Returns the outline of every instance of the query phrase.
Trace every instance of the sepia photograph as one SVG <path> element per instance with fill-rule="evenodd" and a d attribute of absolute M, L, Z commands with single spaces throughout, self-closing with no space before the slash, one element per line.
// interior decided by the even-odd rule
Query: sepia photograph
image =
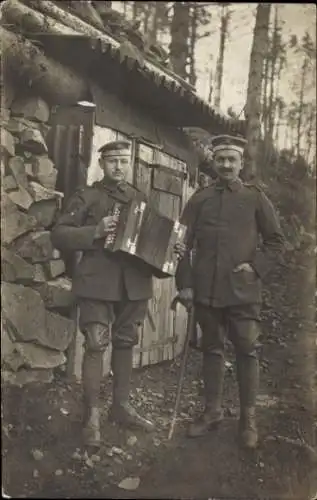
<path fill-rule="evenodd" d="M 251 3 L 54 0 L 5 0 L 0 4 L 1 58 L 1 402 L 2 498 L 87 498 L 205 500 L 317 500 L 317 414 L 316 71 L 316 3 Z"/>

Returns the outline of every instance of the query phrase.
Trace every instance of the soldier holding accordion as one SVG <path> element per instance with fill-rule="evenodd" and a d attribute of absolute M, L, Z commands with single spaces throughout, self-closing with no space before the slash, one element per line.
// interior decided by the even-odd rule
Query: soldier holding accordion
<path fill-rule="evenodd" d="M 142 193 L 126 181 L 131 165 L 131 157 L 130 144 L 126 141 L 113 141 L 100 148 L 100 166 L 104 173 L 104 179 L 79 190 L 74 194 L 56 224 L 51 235 L 53 245 L 63 251 L 82 252 L 82 257 L 75 269 L 73 279 L 73 288 L 80 314 L 79 325 L 85 337 L 85 348 L 83 364 L 84 420 L 83 436 L 85 444 L 89 446 L 100 446 L 100 391 L 103 369 L 103 355 L 111 339 L 112 345 L 113 398 L 109 416 L 110 420 L 124 426 L 137 426 L 147 431 L 154 430 L 154 424 L 137 413 L 129 403 L 130 381 L 132 370 L 133 348 L 138 342 L 138 328 L 144 321 L 147 311 L 148 301 L 152 296 L 152 276 L 165 277 L 166 273 L 161 272 L 144 261 L 126 252 L 113 252 L 105 248 L 105 240 L 117 227 L 117 218 L 114 214 L 116 205 L 126 206 L 133 201 L 142 204 L 146 200 Z"/>

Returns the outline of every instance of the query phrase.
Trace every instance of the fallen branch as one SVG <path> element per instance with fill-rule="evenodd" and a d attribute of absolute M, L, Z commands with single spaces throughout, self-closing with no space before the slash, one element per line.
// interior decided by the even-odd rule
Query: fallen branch
<path fill-rule="evenodd" d="M 273 442 L 275 441 L 280 442 L 284 442 L 295 447 L 300 449 L 304 449 L 308 454 L 311 459 L 314 463 L 317 462 L 317 450 L 313 447 L 304 441 L 300 439 L 295 439 L 280 435 L 277 435 L 273 436 L 269 436 L 264 440 L 268 442 Z"/>

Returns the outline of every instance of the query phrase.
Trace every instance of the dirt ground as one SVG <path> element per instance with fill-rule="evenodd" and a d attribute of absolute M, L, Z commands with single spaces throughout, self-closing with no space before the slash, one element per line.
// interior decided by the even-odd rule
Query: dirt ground
<path fill-rule="evenodd" d="M 68 385 L 60 373 L 55 382 L 44 387 L 32 386 L 23 389 L 3 387 L 4 413 L 2 427 L 2 482 L 5 493 L 13 497 L 46 498 L 175 498 L 279 499 L 308 500 L 315 498 L 317 490 L 317 473 L 316 448 L 308 447 L 315 442 L 316 418 L 305 398 L 307 390 L 303 373 L 302 340 L 308 330 L 314 331 L 315 326 L 308 321 L 305 294 L 311 293 L 307 284 L 307 260 L 297 258 L 285 266 L 277 268 L 265 290 L 263 313 L 261 363 L 261 388 L 258 401 L 258 416 L 260 436 L 259 448 L 253 452 L 241 451 L 236 441 L 238 401 L 234 359 L 229 345 L 224 397 L 226 419 L 222 426 L 206 438 L 188 439 L 185 434 L 187 422 L 201 407 L 200 353 L 191 350 L 182 398 L 178 424 L 172 441 L 167 440 L 170 419 L 173 407 L 180 360 L 135 371 L 133 377 L 132 403 L 143 413 L 155 421 L 158 429 L 152 434 L 145 435 L 140 432 L 123 431 L 107 421 L 107 409 L 110 403 L 111 380 L 106 381 L 104 387 L 104 408 L 102 424 L 103 443 L 101 448 L 95 455 L 81 447 L 81 384 Z M 135 478 L 127 481 L 127 489 L 118 486 L 124 478 Z"/>

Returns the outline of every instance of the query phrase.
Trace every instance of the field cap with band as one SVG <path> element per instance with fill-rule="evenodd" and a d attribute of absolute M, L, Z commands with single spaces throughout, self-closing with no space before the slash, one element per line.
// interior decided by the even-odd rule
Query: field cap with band
<path fill-rule="evenodd" d="M 245 147 L 247 142 L 244 138 L 240 136 L 223 135 L 219 135 L 212 138 L 211 143 L 213 153 L 218 152 L 216 151 L 231 149 L 236 151 L 243 155 Z"/>
<path fill-rule="evenodd" d="M 117 141 L 112 141 L 105 144 L 98 149 L 98 151 L 103 157 L 120 156 L 129 156 L 131 153 L 131 145 L 128 141 L 122 140 L 115 140 Z"/>

